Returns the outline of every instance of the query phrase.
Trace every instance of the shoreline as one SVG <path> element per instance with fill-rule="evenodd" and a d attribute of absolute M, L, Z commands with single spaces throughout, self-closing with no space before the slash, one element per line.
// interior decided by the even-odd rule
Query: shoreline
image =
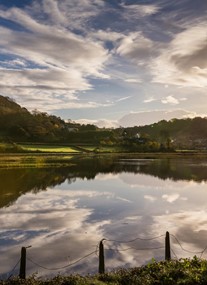
<path fill-rule="evenodd" d="M 81 153 L 47 152 L 37 152 L 15 153 L 0 153 L 0 169 L 5 168 L 25 168 L 30 167 L 34 168 L 57 167 L 68 167 L 74 164 L 75 160 L 79 159 L 92 158 L 112 158 L 131 159 L 192 159 L 207 160 L 207 152 L 189 151 L 177 151 L 175 152 L 148 152 L 144 153 L 132 152 L 103 152 L 97 153 L 93 152 L 87 153 Z"/>

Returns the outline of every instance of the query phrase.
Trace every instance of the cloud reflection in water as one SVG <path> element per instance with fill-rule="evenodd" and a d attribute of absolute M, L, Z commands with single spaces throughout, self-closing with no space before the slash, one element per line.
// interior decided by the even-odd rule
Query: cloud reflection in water
<path fill-rule="evenodd" d="M 98 242 L 103 238 L 125 241 L 140 237 L 144 238 L 161 236 L 168 231 L 179 239 L 183 247 L 191 251 L 200 251 L 207 245 L 207 214 L 205 201 L 207 197 L 206 188 L 206 180 L 201 183 L 196 181 L 163 179 L 143 173 L 121 172 L 99 173 L 92 181 L 78 178 L 71 184 L 65 182 L 52 188 L 48 186 L 46 190 L 35 193 L 28 192 L 18 198 L 12 205 L 0 209 L 1 234 L 0 243 L 0 252 L 2 259 L 0 275 L 8 273 L 20 256 L 20 250 L 22 246 L 32 245 L 32 248 L 28 249 L 28 256 L 39 264 L 49 268 L 60 267 L 73 262 L 97 249 Z M 155 250 L 135 250 L 145 248 L 158 248 L 164 245 L 164 236 L 150 241 L 137 240 L 132 243 L 124 244 L 105 240 L 106 269 L 124 266 L 136 266 L 141 265 L 149 261 L 154 257 L 158 259 L 164 259 L 164 248 Z M 92 273 L 97 272 L 98 264 L 98 257 L 94 254 L 72 267 L 70 267 L 60 272 Z M 28 261 L 27 266 L 27 275 L 38 271 L 38 275 L 57 274 L 58 271 L 51 272 L 40 268 Z M 195 255 L 181 250 L 175 239 L 171 237 L 172 246 L 178 258 Z"/>

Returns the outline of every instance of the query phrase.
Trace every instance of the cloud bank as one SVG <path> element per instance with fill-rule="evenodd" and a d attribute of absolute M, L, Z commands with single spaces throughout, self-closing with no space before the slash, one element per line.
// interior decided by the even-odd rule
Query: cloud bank
<path fill-rule="evenodd" d="M 30 110 L 36 108 L 42 111 L 54 112 L 59 110 L 59 114 L 64 110 L 76 110 L 81 119 L 94 120 L 95 115 L 104 120 L 118 120 L 114 115 L 115 109 L 123 115 L 131 111 L 133 106 L 137 106 L 135 111 L 152 110 L 162 109 L 165 103 L 166 110 L 180 103 L 182 109 L 204 114 L 204 104 L 197 103 L 197 96 L 200 96 L 202 102 L 206 102 L 204 91 L 207 85 L 207 54 L 206 32 L 207 28 L 206 19 L 207 4 L 200 0 L 196 3 L 191 0 L 186 0 L 181 3 L 165 1 L 148 1 L 147 5 L 139 1 L 122 1 L 80 0 L 74 1 L 34 0 L 26 5 L 1 5 L 0 16 L 0 80 L 1 94 L 15 99 Z M 134 98 L 125 105 L 121 104 L 121 99 L 127 97 Z M 78 109 L 93 110 L 87 117 Z M 171 89 L 170 95 L 165 89 L 166 84 Z M 148 98 L 144 98 L 147 92 Z"/>

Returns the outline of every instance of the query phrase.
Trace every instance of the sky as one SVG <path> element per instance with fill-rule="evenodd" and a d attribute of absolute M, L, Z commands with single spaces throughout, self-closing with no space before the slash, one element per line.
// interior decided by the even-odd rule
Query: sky
<path fill-rule="evenodd" d="M 206 116 L 207 94 L 207 0 L 199 0 L 98 0 L 0 0 L 0 94 L 14 99 L 17 103 L 31 111 L 35 109 L 52 114 L 81 123 L 93 123 L 103 127 L 131 126 L 149 124 L 164 119 Z"/>

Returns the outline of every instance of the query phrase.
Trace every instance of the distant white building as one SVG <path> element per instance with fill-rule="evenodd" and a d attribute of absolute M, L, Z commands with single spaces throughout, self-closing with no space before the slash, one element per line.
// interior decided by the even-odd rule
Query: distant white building
<path fill-rule="evenodd" d="M 134 138 L 139 139 L 140 138 L 140 134 L 138 132 L 134 137 Z"/>
<path fill-rule="evenodd" d="M 68 127 L 68 131 L 71 132 L 78 132 L 78 128 L 72 127 Z"/>

